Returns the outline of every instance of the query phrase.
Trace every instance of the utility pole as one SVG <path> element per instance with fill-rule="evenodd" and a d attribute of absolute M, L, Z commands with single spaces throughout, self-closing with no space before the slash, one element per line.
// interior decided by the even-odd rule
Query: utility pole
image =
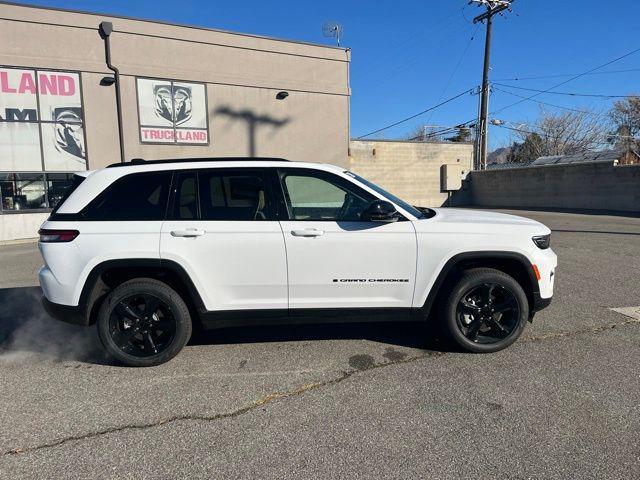
<path fill-rule="evenodd" d="M 488 149 L 488 103 L 490 91 L 489 75 L 491 44 L 493 20 L 494 15 L 499 14 L 505 10 L 510 10 L 512 0 L 470 0 L 469 4 L 476 3 L 486 7 L 486 12 L 474 18 L 473 22 L 476 23 L 486 21 L 486 33 L 482 84 L 481 89 L 481 94 L 480 111 L 478 123 L 478 150 L 479 158 L 476 158 L 475 169 L 486 169 Z"/>

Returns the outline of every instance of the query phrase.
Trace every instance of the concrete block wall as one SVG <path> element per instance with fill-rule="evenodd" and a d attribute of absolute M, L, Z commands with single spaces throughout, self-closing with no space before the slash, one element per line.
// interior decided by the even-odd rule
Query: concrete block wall
<path fill-rule="evenodd" d="M 415 205 L 439 207 L 447 201 L 448 194 L 440 189 L 441 164 L 462 164 L 467 172 L 471 170 L 473 158 L 473 145 L 469 143 L 426 143 L 418 142 L 351 140 L 350 146 L 349 169 L 375 183 L 401 198 Z"/>
<path fill-rule="evenodd" d="M 621 165 L 615 166 L 609 162 L 563 165 L 554 165 L 500 170 L 474 171 L 469 177 L 470 181 L 469 200 L 473 206 L 600 210 L 640 213 L 640 165 Z"/>

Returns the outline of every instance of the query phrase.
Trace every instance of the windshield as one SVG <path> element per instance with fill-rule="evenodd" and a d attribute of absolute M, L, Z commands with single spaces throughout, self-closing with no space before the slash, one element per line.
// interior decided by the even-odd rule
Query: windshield
<path fill-rule="evenodd" d="M 385 197 L 393 203 L 394 203 L 417 218 L 420 219 L 426 218 L 423 212 L 394 195 L 381 188 L 381 187 L 369 181 L 358 175 L 348 171 L 343 172 Z"/>

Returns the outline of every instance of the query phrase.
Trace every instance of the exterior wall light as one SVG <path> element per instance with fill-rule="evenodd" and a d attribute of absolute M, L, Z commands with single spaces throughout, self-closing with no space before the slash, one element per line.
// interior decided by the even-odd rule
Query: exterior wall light
<path fill-rule="evenodd" d="M 276 99 L 280 100 L 284 100 L 285 99 L 289 96 L 289 93 L 285 91 L 281 91 L 277 93 L 276 98 Z"/>
<path fill-rule="evenodd" d="M 100 81 L 100 85 L 103 86 L 110 86 L 114 84 L 116 82 L 115 77 L 111 76 L 104 76 Z"/>

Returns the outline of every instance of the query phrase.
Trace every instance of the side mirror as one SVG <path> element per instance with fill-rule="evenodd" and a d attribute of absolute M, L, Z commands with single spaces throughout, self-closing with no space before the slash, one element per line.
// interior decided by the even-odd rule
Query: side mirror
<path fill-rule="evenodd" d="M 391 223 L 398 220 L 398 213 L 393 204 L 387 201 L 381 200 L 375 200 L 361 213 L 361 220 L 373 222 Z"/>

